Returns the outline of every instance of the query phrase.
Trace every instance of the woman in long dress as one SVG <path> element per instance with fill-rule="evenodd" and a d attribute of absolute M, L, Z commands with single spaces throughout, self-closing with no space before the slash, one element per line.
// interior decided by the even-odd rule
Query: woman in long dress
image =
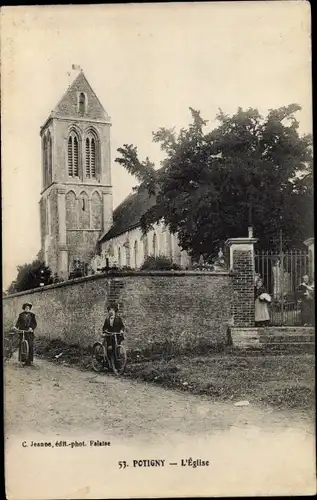
<path fill-rule="evenodd" d="M 265 326 L 269 325 L 270 321 L 270 316 L 268 306 L 268 300 L 261 298 L 262 294 L 267 294 L 266 290 L 261 279 L 257 279 L 255 286 L 255 326 Z"/>
<path fill-rule="evenodd" d="M 299 297 L 301 301 L 301 322 L 303 326 L 314 326 L 315 320 L 315 288 L 314 283 L 310 282 L 308 275 L 304 275 L 302 279 L 300 286 L 298 287 Z"/>

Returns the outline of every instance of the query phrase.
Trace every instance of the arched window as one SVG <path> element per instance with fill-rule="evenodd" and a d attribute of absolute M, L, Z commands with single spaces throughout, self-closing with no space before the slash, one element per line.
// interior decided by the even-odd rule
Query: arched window
<path fill-rule="evenodd" d="M 86 167 L 86 177 L 89 178 L 96 178 L 96 141 L 95 137 L 91 134 L 89 134 L 89 135 L 86 139 L 86 159 L 85 163 Z"/>
<path fill-rule="evenodd" d="M 153 235 L 153 254 L 155 258 L 157 255 L 157 237 L 155 232 Z"/>
<path fill-rule="evenodd" d="M 52 144 L 51 135 L 49 131 L 47 131 L 47 133 L 43 136 L 42 143 L 42 152 L 43 174 L 43 183 L 44 187 L 47 187 L 52 181 Z"/>
<path fill-rule="evenodd" d="M 73 229 L 77 228 L 77 203 L 75 194 L 73 191 L 69 191 L 66 195 L 66 228 L 69 229 Z"/>
<path fill-rule="evenodd" d="M 113 245 L 111 242 L 108 248 L 108 252 L 107 252 L 109 256 L 114 257 L 114 250 Z"/>
<path fill-rule="evenodd" d="M 79 168 L 78 164 L 79 160 L 79 148 L 78 139 L 75 133 L 73 132 L 72 132 L 69 137 L 68 142 L 68 173 L 70 177 L 78 177 Z"/>
<path fill-rule="evenodd" d="M 45 188 L 47 185 L 47 140 L 46 136 L 44 136 L 42 141 L 43 155 L 43 184 Z"/>
<path fill-rule="evenodd" d="M 169 230 L 167 233 L 167 245 L 168 255 L 171 260 L 173 256 L 172 235 Z"/>
<path fill-rule="evenodd" d="M 85 114 L 86 106 L 86 98 L 84 93 L 82 91 L 79 95 L 79 99 L 78 108 L 80 116 Z"/>
<path fill-rule="evenodd" d="M 79 214 L 78 212 L 79 220 L 79 228 L 82 229 L 89 229 L 90 227 L 89 201 L 88 196 L 85 192 L 82 192 L 79 197 Z"/>
<path fill-rule="evenodd" d="M 121 249 L 122 248 L 118 247 L 118 267 L 121 267 Z"/>
<path fill-rule="evenodd" d="M 102 200 L 100 195 L 98 192 L 94 192 L 91 199 L 91 216 L 92 228 L 95 229 L 101 229 L 102 225 L 102 216 L 103 218 L 102 209 Z"/>
<path fill-rule="evenodd" d="M 47 152 L 47 181 L 49 185 L 52 181 L 52 142 L 50 133 L 48 131 L 47 140 L 47 149 L 46 154 Z"/>
<path fill-rule="evenodd" d="M 138 244 L 137 239 L 134 244 L 134 266 L 136 270 L 138 266 Z"/>

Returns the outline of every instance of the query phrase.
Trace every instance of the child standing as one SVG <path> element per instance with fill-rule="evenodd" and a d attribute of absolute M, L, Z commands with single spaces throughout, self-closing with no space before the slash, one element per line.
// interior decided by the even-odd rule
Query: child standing
<path fill-rule="evenodd" d="M 111 305 L 107 307 L 108 315 L 105 320 L 103 327 L 103 334 L 107 339 L 107 347 L 111 347 L 111 337 L 106 337 L 106 333 L 118 333 L 117 340 L 118 338 L 118 344 L 121 344 L 124 339 L 124 331 L 125 327 L 121 318 L 117 313 L 119 308 L 115 305 Z"/>

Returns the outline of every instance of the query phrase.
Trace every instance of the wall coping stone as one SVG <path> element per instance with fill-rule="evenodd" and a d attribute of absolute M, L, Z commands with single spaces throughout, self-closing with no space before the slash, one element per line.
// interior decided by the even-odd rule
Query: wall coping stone
<path fill-rule="evenodd" d="M 107 278 L 114 278 L 116 279 L 130 277 L 171 277 L 202 276 L 214 277 L 223 276 L 227 276 L 231 277 L 235 275 L 235 273 L 231 271 L 191 271 L 187 270 L 171 271 L 136 271 L 130 270 L 132 271 L 117 271 L 100 273 L 93 275 L 78 278 L 40 287 L 35 288 L 3 296 L 2 299 L 4 300 L 25 295 L 38 293 L 42 293 L 43 291 L 70 286 L 74 284 L 82 283 Z"/>
<path fill-rule="evenodd" d="M 309 247 L 310 246 L 313 244 L 314 244 L 314 237 L 311 237 L 304 241 L 304 244 Z"/>
<path fill-rule="evenodd" d="M 246 237 L 242 238 L 230 238 L 226 240 L 225 245 L 226 246 L 236 245 L 243 244 L 254 244 L 258 242 L 258 239 L 256 238 L 251 238 Z"/>

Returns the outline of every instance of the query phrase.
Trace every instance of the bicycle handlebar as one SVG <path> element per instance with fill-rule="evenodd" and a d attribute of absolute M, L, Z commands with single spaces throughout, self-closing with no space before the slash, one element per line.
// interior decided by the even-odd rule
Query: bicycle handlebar
<path fill-rule="evenodd" d="M 119 335 L 122 333 L 120 332 L 103 332 L 102 335 L 111 336 L 115 335 Z"/>
<path fill-rule="evenodd" d="M 31 331 L 33 332 L 33 328 L 32 330 L 22 330 L 19 329 L 14 327 L 12 330 L 13 333 L 31 333 Z"/>

